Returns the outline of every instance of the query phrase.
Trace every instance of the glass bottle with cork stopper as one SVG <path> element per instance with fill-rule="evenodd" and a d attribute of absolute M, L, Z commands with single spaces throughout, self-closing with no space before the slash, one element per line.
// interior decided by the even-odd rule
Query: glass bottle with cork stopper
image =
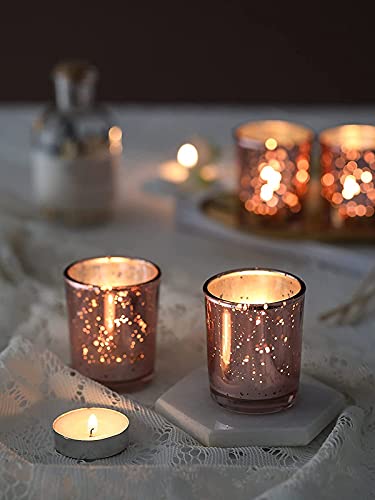
<path fill-rule="evenodd" d="M 42 214 L 48 218 L 75 225 L 100 223 L 105 221 L 111 216 L 115 200 L 115 178 L 122 151 L 122 130 L 114 125 L 108 110 L 95 104 L 95 85 L 98 77 L 96 68 L 87 63 L 70 61 L 58 64 L 53 71 L 56 105 L 48 108 L 33 124 L 32 139 L 32 159 L 34 194 L 35 202 Z"/>

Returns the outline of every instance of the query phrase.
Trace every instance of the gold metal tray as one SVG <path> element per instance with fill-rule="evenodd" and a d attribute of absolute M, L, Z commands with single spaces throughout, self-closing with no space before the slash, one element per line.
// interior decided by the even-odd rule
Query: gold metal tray
<path fill-rule="evenodd" d="M 259 216 L 247 215 L 246 223 L 242 222 L 240 215 L 243 210 L 235 193 L 226 191 L 222 191 L 210 195 L 200 203 L 200 209 L 205 215 L 226 227 L 234 228 L 243 232 L 248 232 L 262 236 L 271 237 L 279 239 L 324 241 L 333 243 L 344 242 L 356 244 L 375 243 L 375 217 L 360 220 L 356 219 L 349 220 L 346 226 L 339 228 L 334 228 L 323 222 L 324 218 L 323 206 L 308 207 L 304 217 L 298 222 L 286 223 L 282 225 L 269 224 Z"/>

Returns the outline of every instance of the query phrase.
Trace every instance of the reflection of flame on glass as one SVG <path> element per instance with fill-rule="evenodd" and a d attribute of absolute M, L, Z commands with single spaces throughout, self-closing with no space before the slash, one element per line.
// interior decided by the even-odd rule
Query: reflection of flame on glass
<path fill-rule="evenodd" d="M 335 181 L 335 178 L 332 173 L 327 173 L 322 176 L 321 181 L 322 185 L 327 187 L 333 185 Z"/>
<path fill-rule="evenodd" d="M 354 150 L 359 149 L 363 146 L 363 128 L 359 125 L 347 125 L 342 128 L 340 136 L 340 141 L 342 144 L 342 149 L 350 150 Z"/>
<path fill-rule="evenodd" d="M 368 171 L 364 171 L 361 175 L 361 178 L 362 182 L 366 183 L 370 183 L 372 180 L 372 173 Z"/>
<path fill-rule="evenodd" d="M 270 137 L 265 142 L 265 147 L 269 150 L 275 150 L 277 148 L 278 144 L 276 140 L 274 138 Z"/>
<path fill-rule="evenodd" d="M 342 192 L 342 196 L 347 200 L 349 200 L 360 193 L 360 187 L 356 179 L 353 175 L 348 175 L 345 179 Z"/>
<path fill-rule="evenodd" d="M 273 197 L 274 191 L 276 191 L 280 188 L 280 184 L 282 177 L 281 173 L 276 170 L 270 165 L 265 165 L 262 169 L 260 173 L 260 178 L 267 182 L 261 188 L 260 195 L 261 199 L 266 202 L 270 201 Z"/>
<path fill-rule="evenodd" d="M 92 437 L 97 433 L 98 429 L 98 422 L 97 418 L 95 414 L 91 414 L 88 419 L 88 427 L 89 437 Z"/>
<path fill-rule="evenodd" d="M 104 325 L 108 334 L 112 333 L 114 329 L 114 322 L 115 316 L 116 306 L 114 298 L 114 294 L 110 292 L 109 292 L 105 294 L 104 301 Z"/>
<path fill-rule="evenodd" d="M 113 154 L 120 154 L 122 151 L 122 129 L 116 126 L 112 126 L 108 131 L 109 145 L 110 152 Z"/>
<path fill-rule="evenodd" d="M 266 184 L 262 186 L 260 192 L 260 196 L 263 201 L 269 201 L 273 198 L 273 194 L 274 192 L 272 188 L 269 184 Z"/>
<path fill-rule="evenodd" d="M 265 165 L 267 166 L 264 166 L 260 174 L 261 179 L 267 181 L 267 182 L 273 190 L 278 190 L 280 187 L 280 182 L 282 177 L 281 174 L 270 165 Z"/>
<path fill-rule="evenodd" d="M 222 335 L 221 358 L 221 366 L 224 371 L 228 367 L 230 363 L 231 351 L 232 333 L 231 316 L 230 312 L 226 309 L 223 310 L 222 325 Z"/>
<path fill-rule="evenodd" d="M 109 134 L 109 138 L 111 142 L 117 142 L 121 141 L 122 137 L 122 131 L 119 127 L 115 126 L 111 127 L 108 134 Z"/>
<path fill-rule="evenodd" d="M 299 170 L 296 174 L 296 180 L 301 183 L 303 184 L 308 182 L 310 178 L 310 176 L 306 170 Z"/>
<path fill-rule="evenodd" d="M 188 168 L 192 168 L 196 166 L 198 162 L 198 151 L 196 147 L 192 144 L 186 143 L 181 146 L 178 150 L 177 155 L 177 160 L 179 164 L 183 166 Z"/>

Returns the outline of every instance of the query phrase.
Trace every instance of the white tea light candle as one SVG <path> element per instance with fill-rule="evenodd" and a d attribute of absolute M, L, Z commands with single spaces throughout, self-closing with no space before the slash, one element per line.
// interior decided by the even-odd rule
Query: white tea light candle
<path fill-rule="evenodd" d="M 120 412 L 115 410 L 104 408 L 80 408 L 63 414 L 57 417 L 53 423 L 53 430 L 56 450 L 63 455 L 73 458 L 85 460 L 93 460 L 106 458 L 117 454 L 123 451 L 128 445 L 128 436 L 129 420 L 127 416 Z"/>

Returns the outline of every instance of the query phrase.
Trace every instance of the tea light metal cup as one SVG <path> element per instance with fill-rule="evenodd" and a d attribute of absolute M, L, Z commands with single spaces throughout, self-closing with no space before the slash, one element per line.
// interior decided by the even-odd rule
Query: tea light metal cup
<path fill-rule="evenodd" d="M 107 458 L 122 452 L 128 446 L 129 440 L 128 431 L 130 422 L 127 416 L 118 411 L 106 408 L 98 408 L 81 408 L 72 410 L 57 417 L 52 424 L 55 446 L 56 451 L 68 457 L 83 460 L 89 461 Z"/>

